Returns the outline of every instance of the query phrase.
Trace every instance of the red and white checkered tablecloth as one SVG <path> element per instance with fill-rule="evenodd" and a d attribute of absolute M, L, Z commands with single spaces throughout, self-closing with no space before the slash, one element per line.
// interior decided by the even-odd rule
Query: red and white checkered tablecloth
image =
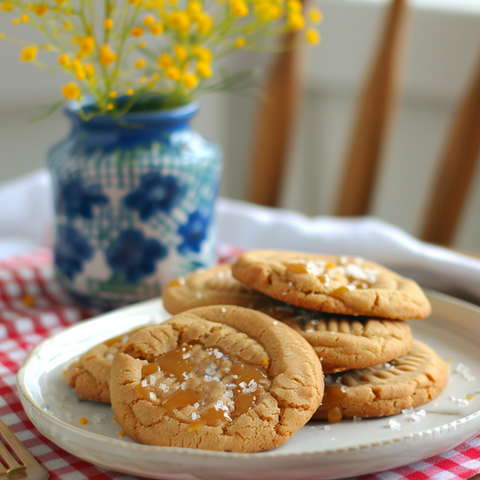
<path fill-rule="evenodd" d="M 51 479 L 76 480 L 87 478 L 98 480 L 135 478 L 120 473 L 100 468 L 81 460 L 59 448 L 40 433 L 28 418 L 21 405 L 16 388 L 16 373 L 30 351 L 44 339 L 70 325 L 87 318 L 95 313 L 73 303 L 62 291 L 53 278 L 50 251 L 45 250 L 0 261 L 0 417 L 14 432 L 38 460 L 49 471 Z M 467 479 L 480 472 L 480 434 L 456 448 L 445 453 L 410 465 L 379 473 L 360 477 L 360 480 L 414 480 L 433 479 L 438 480 Z M 219 253 L 224 259 L 234 256 L 239 251 L 223 247 Z"/>

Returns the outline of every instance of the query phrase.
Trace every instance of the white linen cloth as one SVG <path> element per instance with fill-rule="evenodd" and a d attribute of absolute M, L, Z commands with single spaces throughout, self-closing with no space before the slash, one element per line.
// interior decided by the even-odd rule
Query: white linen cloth
<path fill-rule="evenodd" d="M 278 209 L 262 207 L 252 204 L 221 198 L 217 205 L 220 243 L 232 245 L 247 249 L 271 248 L 360 256 L 377 262 L 415 279 L 422 285 L 480 303 L 480 260 L 420 241 L 392 225 L 371 217 L 351 218 L 320 217 L 310 218 L 294 212 Z M 51 245 L 51 227 L 53 222 L 52 193 L 50 178 L 45 169 L 0 186 L 0 259 L 38 247 Z"/>

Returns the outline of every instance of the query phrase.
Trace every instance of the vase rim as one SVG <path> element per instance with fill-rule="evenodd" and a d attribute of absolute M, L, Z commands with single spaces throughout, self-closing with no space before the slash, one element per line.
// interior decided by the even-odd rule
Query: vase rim
<path fill-rule="evenodd" d="M 199 103 L 195 101 L 180 106 L 158 110 L 152 110 L 141 112 L 128 112 L 120 117 L 116 117 L 107 114 L 97 115 L 86 121 L 81 118 L 79 113 L 81 107 L 88 108 L 92 108 L 96 102 L 95 97 L 89 96 L 84 98 L 81 102 L 74 100 L 67 102 L 64 108 L 64 112 L 68 117 L 72 117 L 79 120 L 84 123 L 106 123 L 115 122 L 117 118 L 121 118 L 128 121 L 137 122 L 159 121 L 186 120 L 195 114 L 199 109 Z"/>

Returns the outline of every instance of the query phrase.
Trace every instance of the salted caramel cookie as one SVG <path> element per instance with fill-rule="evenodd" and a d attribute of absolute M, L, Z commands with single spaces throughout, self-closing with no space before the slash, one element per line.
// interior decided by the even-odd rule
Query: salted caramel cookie
<path fill-rule="evenodd" d="M 193 308 L 212 305 L 234 305 L 257 309 L 273 303 L 273 299 L 244 285 L 232 277 L 231 264 L 221 264 L 214 267 L 196 272 L 174 280 L 170 283 L 163 293 L 164 308 L 170 313 L 174 315 Z"/>
<path fill-rule="evenodd" d="M 321 405 L 314 415 L 313 419 L 327 419 L 332 422 L 356 416 L 361 418 L 390 416 L 399 413 L 403 410 L 422 405 L 432 400 L 442 391 L 446 384 L 448 376 L 447 366 L 430 347 L 419 341 L 414 340 L 411 352 L 391 362 L 372 367 L 325 376 L 325 394 Z"/>
<path fill-rule="evenodd" d="M 285 325 L 257 311 L 234 306 L 209 306 L 184 312 L 159 325 L 141 330 L 130 338 L 113 361 L 111 379 L 111 398 L 116 420 L 128 436 L 142 443 L 175 447 L 185 447 L 209 450 L 243 452 L 254 452 L 268 450 L 284 443 L 309 420 L 320 404 L 323 393 L 323 377 L 320 363 L 314 351 L 302 337 Z"/>
<path fill-rule="evenodd" d="M 346 370 L 368 367 L 390 361 L 409 352 L 412 345 L 413 339 L 410 326 L 407 322 L 394 320 L 363 317 L 344 316 L 320 312 L 287 305 L 264 308 L 263 312 L 284 323 L 302 335 L 313 348 L 321 362 L 324 373 L 334 373 Z"/>
<path fill-rule="evenodd" d="M 139 330 L 138 328 L 125 334 L 109 339 L 93 347 L 81 356 L 80 359 L 69 366 L 66 372 L 66 380 L 69 386 L 73 388 L 75 395 L 82 399 L 106 403 L 110 403 L 110 388 L 109 390 L 111 366 L 114 356 L 131 335 Z"/>
<path fill-rule="evenodd" d="M 320 255 L 283 251 L 265 251 L 246 252 L 232 266 L 233 276 L 241 282 L 258 291 L 277 299 L 300 307 L 332 313 L 352 315 L 361 315 L 402 320 L 427 317 L 431 311 L 430 303 L 417 283 L 379 265 L 362 259 L 342 256 Z"/>

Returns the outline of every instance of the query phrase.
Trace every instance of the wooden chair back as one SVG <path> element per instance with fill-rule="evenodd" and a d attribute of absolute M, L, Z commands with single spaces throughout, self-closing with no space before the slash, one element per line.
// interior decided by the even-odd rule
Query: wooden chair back
<path fill-rule="evenodd" d="M 408 0 L 391 0 L 387 9 L 383 27 L 371 67 L 361 90 L 350 141 L 347 149 L 335 214 L 352 216 L 368 214 L 375 180 L 389 132 L 391 131 L 400 93 L 406 47 L 408 43 L 411 8 Z M 291 141 L 295 115 L 301 97 L 303 86 L 300 72 L 301 52 L 297 50 L 279 54 L 266 83 L 265 100 L 260 103 L 251 163 L 249 201 L 272 206 L 277 205 L 286 159 Z M 473 178 L 480 151 L 480 62 L 472 81 L 463 95 L 453 120 L 439 164 L 438 175 L 434 182 L 420 235 L 424 240 L 447 245 L 451 243 Z"/>

